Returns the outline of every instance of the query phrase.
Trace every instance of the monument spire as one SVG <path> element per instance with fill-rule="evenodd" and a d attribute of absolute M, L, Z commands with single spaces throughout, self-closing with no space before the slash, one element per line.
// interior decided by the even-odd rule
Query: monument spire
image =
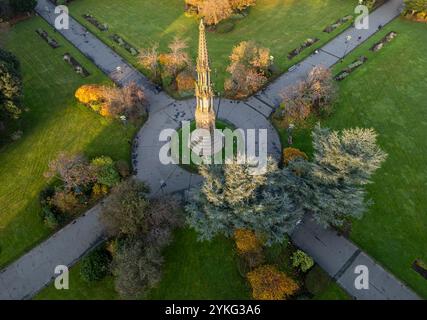
<path fill-rule="evenodd" d="M 199 43 L 198 54 L 197 65 L 198 69 L 209 70 L 210 72 L 209 63 L 209 58 L 208 54 L 206 36 L 205 31 L 205 27 L 203 21 L 203 19 L 201 19 L 199 27 Z"/>
<path fill-rule="evenodd" d="M 199 153 L 206 155 L 213 155 L 214 153 L 222 148 L 222 137 L 218 135 L 215 129 L 215 125 L 216 117 L 214 107 L 214 95 L 211 82 L 211 70 L 209 64 L 209 60 L 206 37 L 203 20 L 201 20 L 199 27 L 199 42 L 197 64 L 197 82 L 195 83 L 196 109 L 195 113 L 196 129 L 206 129 L 206 136 L 201 136 L 198 141 L 193 142 L 194 150 L 204 150 Z"/>
<path fill-rule="evenodd" d="M 195 87 L 195 93 L 197 102 L 195 118 L 197 128 L 203 129 L 207 129 L 212 132 L 215 128 L 215 114 L 213 106 L 213 92 L 211 82 L 209 62 L 205 29 L 203 21 L 202 19 L 199 26 L 199 43 L 197 63 L 197 81 Z"/>

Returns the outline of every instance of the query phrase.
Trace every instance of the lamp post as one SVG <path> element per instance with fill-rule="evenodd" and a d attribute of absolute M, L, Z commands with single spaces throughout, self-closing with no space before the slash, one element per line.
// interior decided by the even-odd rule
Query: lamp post
<path fill-rule="evenodd" d="M 341 61 L 342 62 L 347 53 L 351 39 L 352 39 L 352 36 L 351 35 L 347 35 L 345 43 L 346 43 L 346 48 L 345 50 L 342 58 Z"/>

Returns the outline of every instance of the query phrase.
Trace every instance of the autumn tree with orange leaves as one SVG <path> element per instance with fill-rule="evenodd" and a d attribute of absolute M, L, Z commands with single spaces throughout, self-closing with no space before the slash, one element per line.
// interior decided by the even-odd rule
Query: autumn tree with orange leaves
<path fill-rule="evenodd" d="M 295 294 L 299 290 L 299 285 L 295 281 L 279 270 L 274 266 L 268 265 L 264 265 L 248 273 L 247 276 L 249 282 L 252 288 L 252 295 L 255 300 L 283 300 Z"/>
<path fill-rule="evenodd" d="M 247 8 L 256 4 L 256 0 L 185 0 L 187 11 L 191 11 L 195 12 L 202 18 L 207 25 L 216 25 L 220 22 L 230 17 L 233 13 L 241 11 Z"/>
<path fill-rule="evenodd" d="M 259 90 L 268 80 L 269 72 L 269 68 L 271 64 L 270 51 L 269 49 L 258 46 L 254 41 L 243 41 L 240 44 L 233 48 L 232 54 L 230 56 L 230 64 L 226 70 L 231 74 L 230 78 L 226 79 L 224 86 L 227 93 L 230 97 L 239 98 L 244 98 Z"/>

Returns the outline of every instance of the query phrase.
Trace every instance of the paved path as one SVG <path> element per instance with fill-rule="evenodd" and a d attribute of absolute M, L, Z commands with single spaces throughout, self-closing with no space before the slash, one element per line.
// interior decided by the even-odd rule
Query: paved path
<path fill-rule="evenodd" d="M 158 140 L 158 134 L 164 128 L 177 128 L 182 120 L 191 120 L 194 113 L 194 100 L 182 101 L 175 101 L 162 92 L 157 92 L 147 79 L 104 44 L 73 19 L 70 19 L 71 29 L 59 31 L 113 80 L 121 85 L 134 81 L 145 88 L 150 104 L 150 116 L 138 135 L 133 159 L 138 177 L 149 184 L 153 195 L 182 191 L 201 181 L 199 176 L 190 174 L 175 165 L 167 166 L 159 165 L 158 152 L 161 145 Z M 418 297 L 345 238 L 338 236 L 334 231 L 321 228 L 307 218 L 292 235 L 294 242 L 308 253 L 348 292 L 357 299 L 417 299 Z M 309 57 L 300 63 L 290 72 L 283 75 L 263 91 L 244 102 L 237 102 L 224 99 L 215 101 L 218 118 L 225 119 L 240 128 L 267 129 L 269 134 L 268 147 L 269 153 L 275 157 L 280 156 L 280 142 L 277 134 L 267 119 L 280 100 L 280 92 L 287 86 L 303 78 L 313 66 L 320 64 L 330 67 L 361 43 L 356 39 L 360 35 L 364 40 L 376 32 L 378 24 L 385 25 L 396 16 L 401 5 L 401 0 L 392 0 L 371 14 L 371 30 L 359 31 L 351 28 L 324 46 L 318 54 Z M 54 267 L 61 264 L 70 266 L 103 238 L 103 230 L 99 220 L 100 204 L 90 210 L 84 215 L 23 256 L 0 273 L 0 299 L 23 299 L 30 298 L 45 286 L 52 281 Z M 367 290 L 356 290 L 354 286 L 354 265 L 363 264 L 369 267 L 371 276 L 371 288 Z M 45 0 L 39 0 L 37 10 L 51 25 L 54 21 L 53 5 Z M 345 40 L 348 34 L 353 35 L 353 40 L 346 44 Z M 160 191 L 160 180 L 165 181 L 166 186 Z M 119 66 L 121 71 L 116 71 Z"/>
<path fill-rule="evenodd" d="M 192 99 L 185 101 L 176 101 L 155 112 L 151 112 L 148 120 L 138 134 L 135 143 L 137 146 L 134 150 L 133 156 L 134 166 L 137 170 L 137 178 L 147 183 L 149 186 L 153 196 L 163 193 L 168 193 L 181 192 L 187 190 L 192 186 L 201 182 L 200 176 L 185 171 L 180 166 L 172 164 L 168 165 L 163 165 L 159 160 L 160 149 L 166 142 L 159 142 L 160 132 L 164 129 L 178 129 L 181 125 L 181 121 L 190 121 L 194 118 L 195 106 L 195 101 Z M 270 155 L 279 160 L 281 155 L 281 146 L 279 137 L 277 132 L 265 116 L 241 102 L 233 101 L 226 99 L 215 99 L 215 106 L 217 118 L 230 122 L 233 126 L 244 130 L 249 129 L 256 129 L 258 134 L 260 129 L 267 129 L 267 150 Z M 164 188 L 160 188 L 164 182 Z M 258 139 L 255 144 L 258 146 Z"/>
<path fill-rule="evenodd" d="M 314 54 L 296 65 L 296 66 L 269 85 L 266 89 L 249 99 L 250 104 L 257 104 L 259 99 L 265 101 L 274 106 L 278 106 L 281 100 L 280 95 L 284 88 L 297 82 L 305 78 L 308 72 L 316 65 L 322 65 L 330 67 L 340 62 L 341 59 L 356 48 L 367 39 L 377 32 L 380 25 L 384 26 L 400 14 L 402 6 L 402 0 L 391 0 L 370 14 L 370 26 L 368 30 L 358 30 L 353 27 L 348 29 L 339 35 L 320 49 L 318 54 Z M 351 36 L 351 40 L 347 42 L 346 40 L 348 36 Z M 361 39 L 357 40 L 360 35 Z"/>
<path fill-rule="evenodd" d="M 306 252 L 333 278 L 353 297 L 357 299 L 372 300 L 416 300 L 420 298 L 417 295 L 363 252 L 353 243 L 336 232 L 330 229 L 325 229 L 306 216 L 304 220 L 295 230 L 292 235 L 293 242 L 300 248 Z M 356 278 L 359 274 L 355 274 L 355 268 L 360 265 L 368 267 L 369 273 L 369 289 L 365 290 L 357 290 L 354 284 Z"/>
<path fill-rule="evenodd" d="M 81 257 L 98 243 L 103 240 L 103 227 L 99 220 L 100 206 L 98 205 L 87 212 L 81 217 L 65 227 L 0 272 L 0 300 L 8 300 L 29 299 L 52 281 L 54 277 L 54 271 L 56 266 L 61 265 L 71 266 Z"/>

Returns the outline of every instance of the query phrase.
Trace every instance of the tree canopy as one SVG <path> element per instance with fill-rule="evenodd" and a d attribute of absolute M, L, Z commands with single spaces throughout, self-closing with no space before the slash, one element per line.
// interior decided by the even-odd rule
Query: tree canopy
<path fill-rule="evenodd" d="M 269 159 L 266 173 L 262 175 L 252 175 L 250 163 L 242 164 L 236 163 L 221 165 L 201 166 L 200 173 L 204 178 L 203 188 L 197 187 L 192 189 L 186 209 L 188 214 L 187 220 L 190 225 L 198 231 L 200 240 L 212 239 L 217 234 L 233 235 L 237 229 L 244 229 L 253 231 L 268 244 L 284 242 L 287 231 L 291 231 L 301 217 L 302 212 L 298 203 L 293 199 L 290 193 L 292 180 L 287 178 L 289 171 L 285 170 L 280 170 L 274 160 Z"/>
<path fill-rule="evenodd" d="M 15 120 L 19 118 L 22 112 L 22 107 L 21 103 L 22 95 L 22 80 L 19 61 L 13 54 L 0 48 L 0 122 L 1 126 L 7 126 L 10 122 L 10 120 Z"/>
<path fill-rule="evenodd" d="M 347 217 L 361 218 L 370 202 L 366 200 L 366 191 L 364 186 L 371 183 L 371 176 L 381 165 L 385 160 L 387 155 L 377 146 L 377 135 L 373 129 L 346 129 L 340 132 L 322 128 L 318 124 L 313 132 L 313 138 L 314 158 L 313 162 L 302 161 L 298 160 L 290 164 L 289 168 L 298 173 L 301 178 L 301 187 L 298 192 L 304 198 L 303 202 L 306 212 L 312 213 L 317 221 L 324 226 L 331 225 L 341 225 Z"/>

